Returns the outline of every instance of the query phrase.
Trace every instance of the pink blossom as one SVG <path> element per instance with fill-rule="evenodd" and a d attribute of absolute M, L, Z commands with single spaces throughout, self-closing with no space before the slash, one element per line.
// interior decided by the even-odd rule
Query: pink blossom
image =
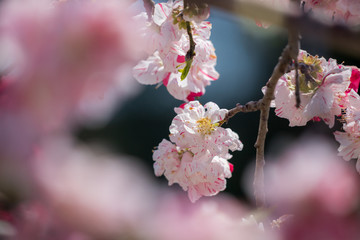
<path fill-rule="evenodd" d="M 353 169 L 338 158 L 336 156 L 332 145 L 327 143 L 325 139 L 319 139 L 309 136 L 288 149 L 277 161 L 272 161 L 265 170 L 265 179 L 267 195 L 270 204 L 275 207 L 274 212 L 280 216 L 289 215 L 293 216 L 280 225 L 280 233 L 284 239 L 304 240 L 307 239 L 329 239 L 334 240 L 347 239 L 356 240 L 360 235 L 359 227 L 360 219 L 354 212 L 358 206 L 359 198 L 359 184 L 358 177 Z"/>
<path fill-rule="evenodd" d="M 163 83 L 167 88 L 170 94 L 177 99 L 187 101 L 190 95 L 194 93 L 204 94 L 206 86 L 210 85 L 211 81 L 218 79 L 219 75 L 214 68 L 216 64 L 216 57 L 214 47 L 209 39 L 210 35 L 211 23 L 202 21 L 198 22 L 190 21 L 194 43 L 195 41 L 195 55 L 192 60 L 186 59 L 186 55 L 190 48 L 189 37 L 186 28 L 186 22 L 180 15 L 182 8 L 182 1 L 170 1 L 166 3 L 160 3 L 155 5 L 154 15 L 151 22 L 146 22 L 142 32 L 142 36 L 148 36 L 149 40 L 146 48 L 146 52 L 151 55 L 146 60 L 142 60 L 133 70 L 134 77 L 142 84 L 152 84 Z M 190 68 L 189 73 L 184 75 L 182 73 L 188 65 Z M 146 19 L 143 14 L 137 18 Z"/>
<path fill-rule="evenodd" d="M 336 152 L 332 148 L 325 139 L 312 139 L 308 137 L 296 143 L 296 145 L 291 147 L 275 162 L 267 166 L 265 175 L 266 189 L 269 202 L 278 206 L 280 212 L 287 214 L 293 214 L 296 208 L 300 210 L 317 206 L 332 214 L 341 216 L 350 213 L 354 208 L 359 199 L 359 188 L 354 171 L 336 156 Z"/>
<path fill-rule="evenodd" d="M 225 129 L 219 126 L 219 122 L 223 120 L 228 110 L 219 108 L 215 103 L 211 102 L 208 103 L 203 106 L 197 101 L 192 101 L 185 105 L 184 109 L 180 108 L 175 108 L 175 111 L 178 115 L 174 118 L 170 127 L 170 140 L 182 148 L 186 148 L 192 151 L 196 155 L 194 156 L 200 158 L 208 153 L 212 156 L 218 155 L 227 158 L 228 150 L 234 151 L 237 150 L 241 150 L 243 145 L 239 140 L 238 135 L 229 129 Z"/>
<path fill-rule="evenodd" d="M 311 12 L 313 16 L 322 20 L 329 23 L 330 22 L 344 23 L 350 26 L 358 26 L 360 17 L 360 5 L 359 1 L 355 0 L 305 0 L 305 12 Z"/>
<path fill-rule="evenodd" d="M 179 194 L 168 194 L 163 197 L 159 203 L 161 207 L 151 222 L 151 235 L 156 239 L 163 240 L 172 239 L 176 240 L 187 239 L 210 240 L 225 239 L 234 240 L 238 239 L 257 240 L 264 239 L 271 240 L 280 239 L 275 232 L 268 229 L 269 231 L 259 228 L 259 224 L 252 218 L 248 218 L 249 212 L 247 208 L 240 202 L 226 195 L 226 194 L 209 199 L 205 199 L 200 201 L 195 204 L 191 204 Z"/>
<path fill-rule="evenodd" d="M 350 79 L 351 83 L 349 87 L 350 88 L 354 90 L 356 92 L 358 92 L 360 81 L 360 72 L 359 68 L 355 67 L 352 67 L 352 73 Z"/>
<path fill-rule="evenodd" d="M 230 164 L 226 159 L 216 156 L 212 158 L 205 163 L 194 158 L 191 152 L 181 148 L 164 139 L 159 145 L 153 154 L 155 174 L 158 176 L 164 175 L 167 179 L 170 185 L 177 183 L 182 187 L 184 191 L 188 191 L 188 195 L 191 202 L 195 202 L 202 196 L 211 196 L 215 195 L 219 192 L 225 190 L 226 186 L 226 182 L 225 178 L 231 178 Z"/>
<path fill-rule="evenodd" d="M 136 55 L 136 40 L 130 30 L 133 23 L 129 15 L 125 10 L 127 5 L 116 1 L 68 1 L 60 3 L 54 5 L 51 1 L 38 1 L 33 0 L 25 2 L 9 1 L 2 5 L 0 22 L 2 37 L 11 40 L 18 54 L 10 70 L 9 76 L 13 81 L 7 90 L 11 96 L 2 104 L 9 109 L 15 109 L 22 112 L 45 129 L 55 129 L 63 127 L 64 122 L 83 121 L 82 116 L 91 117 L 89 112 L 94 113 L 92 106 L 96 106 L 96 113 L 100 109 L 108 109 L 107 105 L 115 105 L 116 100 L 129 94 L 132 90 L 130 80 L 126 83 L 121 83 L 127 79 L 124 75 L 124 66 L 130 63 Z M 96 104 L 96 101 L 103 101 L 106 105 Z"/>
<path fill-rule="evenodd" d="M 359 162 L 360 156 L 360 97 L 352 88 L 347 97 L 348 100 L 345 113 L 343 117 L 345 121 L 343 126 L 344 132 L 336 131 L 334 134 L 336 139 L 340 144 L 338 149 L 340 157 L 341 155 L 345 160 L 349 161 L 351 159 L 357 159 L 356 168 L 360 174 L 360 160 Z"/>
<path fill-rule="evenodd" d="M 339 155 L 340 156 L 341 156 L 346 160 L 348 161 L 352 159 L 357 159 L 356 168 L 359 173 L 360 173 L 360 160 L 359 162 L 360 154 L 360 137 L 359 135 L 355 135 L 348 132 L 344 132 L 336 131 L 334 134 L 336 139 L 340 144 L 339 149 L 338 147 Z"/>
<path fill-rule="evenodd" d="M 37 186 L 44 202 L 53 210 L 54 215 L 73 228 L 100 238 L 131 235 L 142 234 L 138 227 L 145 224 L 146 219 L 152 210 L 157 190 L 150 182 L 141 165 L 135 164 L 136 160 L 128 157 L 115 157 L 94 146 L 91 150 L 82 146 L 75 145 L 66 138 L 46 140 L 36 155 L 32 167 Z"/>
<path fill-rule="evenodd" d="M 360 2 L 356 0 L 338 0 L 336 4 L 337 11 L 336 12 L 335 17 L 343 21 L 351 26 L 359 26 L 360 16 Z"/>
<path fill-rule="evenodd" d="M 2 222 L 2 228 L 8 224 L 12 224 L 6 227 L 12 229 L 11 234 L 8 229 L 8 234 L 3 235 L 3 233 L 0 229 L 0 236 L 10 240 L 14 239 L 19 240 L 35 239 L 52 240 L 91 240 L 92 238 L 86 234 L 78 231 L 70 227 L 54 215 L 52 210 L 45 204 L 40 201 L 36 201 L 21 202 L 12 212 L 12 221 L 8 222 Z"/>
<path fill-rule="evenodd" d="M 273 9 L 280 12 L 281 15 L 281 13 L 290 14 L 294 14 L 298 12 L 299 8 L 295 3 L 297 3 L 290 0 L 255 0 L 251 1 L 248 2 L 250 2 L 265 6 L 267 8 Z M 267 28 L 271 26 L 271 24 L 260 19 L 255 19 L 256 25 L 263 28 Z M 273 15 L 275 16 L 271 16 L 273 21 L 279 21 L 277 18 L 280 16 Z M 266 16 L 269 18 L 270 16 L 271 15 Z"/>
<path fill-rule="evenodd" d="M 275 99 L 274 103 L 276 108 L 275 111 L 277 116 L 289 119 L 289 126 L 302 126 L 315 117 L 319 117 L 332 128 L 334 124 L 335 117 L 341 114 L 342 99 L 346 91 L 350 84 L 351 69 L 337 64 L 335 59 L 326 60 L 317 56 L 313 57 L 306 52 L 302 50 L 299 55 L 298 60 L 301 66 L 299 71 L 300 91 L 300 97 L 301 103 L 298 109 L 295 105 L 295 69 L 280 78 L 275 91 Z"/>
<path fill-rule="evenodd" d="M 242 144 L 239 140 L 238 135 L 229 129 L 225 129 L 219 126 L 219 122 L 224 119 L 227 109 L 221 109 L 214 103 L 210 102 L 203 106 L 197 101 L 193 101 L 184 105 L 183 108 L 175 108 L 175 112 L 179 114 L 174 118 L 170 128 L 170 141 L 164 139 L 159 145 L 153 154 L 155 174 L 158 176 L 164 175 L 168 180 L 170 185 L 177 183 L 182 187 L 184 191 L 188 191 L 188 196 L 193 203 L 202 196 L 212 196 L 225 189 L 226 185 L 226 178 L 231 178 L 231 165 L 227 160 L 232 157 L 227 151 L 242 150 Z"/>

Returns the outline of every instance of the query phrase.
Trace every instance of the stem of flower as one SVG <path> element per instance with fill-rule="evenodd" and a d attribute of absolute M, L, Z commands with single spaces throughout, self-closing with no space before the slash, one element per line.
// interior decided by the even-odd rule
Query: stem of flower
<path fill-rule="evenodd" d="M 191 25 L 189 21 L 186 21 L 186 25 L 187 33 L 189 37 L 190 48 L 189 49 L 186 55 L 186 61 L 188 61 L 192 60 L 195 55 L 195 49 L 196 43 L 194 42 L 191 28 Z"/>

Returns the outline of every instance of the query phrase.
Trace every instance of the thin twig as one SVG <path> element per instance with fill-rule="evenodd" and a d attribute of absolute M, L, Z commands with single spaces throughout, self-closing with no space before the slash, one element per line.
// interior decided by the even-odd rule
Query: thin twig
<path fill-rule="evenodd" d="M 299 108 L 301 103 L 300 94 L 299 74 L 298 70 L 299 72 L 299 66 L 297 58 L 295 60 L 294 58 L 295 72 L 295 90 L 296 104 L 296 108 Z"/>
<path fill-rule="evenodd" d="M 251 101 L 245 104 L 246 105 L 241 105 L 238 103 L 235 108 L 230 109 L 225 117 L 220 123 L 220 125 L 221 125 L 228 122 L 230 118 L 234 117 L 236 114 L 241 112 L 245 113 L 250 112 L 254 112 L 260 110 L 260 108 L 261 100 L 257 101 Z"/>
<path fill-rule="evenodd" d="M 186 59 L 187 61 L 192 60 L 195 55 L 195 48 L 196 44 L 194 40 L 193 39 L 192 31 L 191 29 L 191 25 L 189 21 L 186 21 L 187 35 L 188 33 L 189 38 L 189 42 L 190 46 L 188 52 L 186 54 Z"/>
<path fill-rule="evenodd" d="M 298 58 L 300 46 L 300 39 L 299 32 L 296 27 L 292 28 L 289 28 L 289 41 L 290 51 L 290 55 L 294 62 L 295 72 L 295 91 L 296 105 L 295 103 L 296 108 L 299 108 L 301 103 L 300 95 L 299 72 L 299 67 Z"/>

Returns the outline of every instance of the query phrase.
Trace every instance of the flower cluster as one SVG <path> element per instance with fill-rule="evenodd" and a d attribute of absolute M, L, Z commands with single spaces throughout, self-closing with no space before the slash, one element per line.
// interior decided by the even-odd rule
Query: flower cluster
<path fill-rule="evenodd" d="M 168 3 L 160 3 L 155 5 L 154 14 L 150 22 L 147 21 L 145 26 L 142 30 L 143 37 L 148 40 L 145 50 L 150 56 L 145 60 L 140 61 L 133 69 L 133 75 L 140 83 L 148 85 L 157 84 L 163 84 L 172 96 L 180 100 L 189 101 L 194 100 L 194 96 L 202 96 L 205 92 L 205 87 L 210 85 L 211 81 L 217 80 L 219 76 L 215 69 L 216 61 L 215 50 L 212 43 L 208 40 L 210 36 L 211 23 L 203 21 L 187 21 L 184 19 L 190 20 L 183 12 L 183 2 L 178 0 L 174 1 L 170 0 Z M 192 39 L 195 44 L 195 56 L 192 56 L 190 49 Z M 148 19 L 146 13 L 138 15 L 138 19 L 146 21 Z M 190 30 L 191 36 L 189 34 Z"/>
<path fill-rule="evenodd" d="M 158 176 L 164 175 L 168 180 L 170 185 L 177 183 L 187 192 L 191 201 L 194 202 L 202 196 L 212 196 L 225 189 L 226 185 L 226 178 L 231 178 L 232 166 L 228 161 L 232 156 L 228 151 L 241 150 L 243 146 L 237 134 L 229 129 L 222 128 L 220 124 L 229 110 L 219 108 L 215 103 L 209 102 L 203 106 L 197 101 L 192 101 L 184 105 L 184 108 L 175 108 L 175 111 L 178 115 L 174 118 L 170 127 L 170 138 L 171 142 L 165 139 L 161 142 L 153 154 L 155 174 Z"/>
<path fill-rule="evenodd" d="M 275 111 L 276 115 L 289 120 L 289 126 L 302 126 L 306 125 L 308 121 L 322 119 L 331 129 L 334 125 L 336 116 L 342 117 L 344 132 L 336 131 L 334 134 L 336 139 L 340 144 L 339 153 L 345 160 L 356 159 L 360 159 L 360 97 L 357 92 L 359 87 L 360 77 L 360 70 L 356 67 L 350 67 L 337 64 L 336 60 L 330 58 L 327 62 L 323 57 L 313 56 L 309 55 L 306 51 L 301 50 L 298 57 L 299 67 L 298 71 L 300 96 L 300 106 L 298 109 L 295 104 L 295 85 L 296 73 L 294 69 L 280 78 L 275 90 L 275 99 L 271 106 L 276 107 Z M 360 173 L 360 161 L 358 161 L 356 167 Z"/>
<path fill-rule="evenodd" d="M 346 99 L 346 93 L 349 89 L 351 83 L 350 79 L 352 72 L 351 68 L 337 64 L 336 60 L 332 59 L 327 60 L 323 57 L 313 56 L 309 55 L 306 51 L 301 50 L 298 57 L 299 67 L 298 73 L 299 77 L 299 86 L 301 103 L 299 108 L 296 107 L 295 92 L 296 73 L 294 69 L 280 78 L 275 90 L 275 100 L 273 106 L 276 107 L 275 111 L 276 115 L 289 120 L 289 126 L 304 126 L 309 121 L 313 119 L 322 119 L 330 128 L 334 126 L 335 116 L 341 115 L 341 110 Z"/>

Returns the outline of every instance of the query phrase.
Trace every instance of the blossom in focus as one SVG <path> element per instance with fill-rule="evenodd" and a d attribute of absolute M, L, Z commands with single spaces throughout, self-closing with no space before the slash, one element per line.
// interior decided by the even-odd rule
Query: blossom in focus
<path fill-rule="evenodd" d="M 159 145 L 153 154 L 155 174 L 158 176 L 164 175 L 168 180 L 170 185 L 177 182 L 188 194 L 190 199 L 193 203 L 202 196 L 212 196 L 225 189 L 226 185 L 226 178 L 231 177 L 231 166 L 228 161 L 232 156 L 229 151 L 241 150 L 243 146 L 239 139 L 238 135 L 229 129 L 220 128 L 220 123 L 224 118 L 227 112 L 227 109 L 221 109 L 214 103 L 210 102 L 203 106 L 197 101 L 193 101 L 184 105 L 184 108 L 175 108 L 175 111 L 178 115 L 174 118 L 170 128 L 170 141 L 164 139 Z"/>
<path fill-rule="evenodd" d="M 316 117 L 320 118 L 332 128 L 335 121 L 335 116 L 341 115 L 342 102 L 346 91 L 350 84 L 351 68 L 340 65 L 333 59 L 326 60 L 322 57 L 314 56 L 309 55 L 306 51 L 301 50 L 298 57 L 299 67 L 300 98 L 301 102 L 300 107 L 296 109 L 295 90 L 295 69 L 283 75 L 279 80 L 275 90 L 275 99 L 274 103 L 276 116 L 289 119 L 289 126 L 303 126 L 310 120 Z"/>
<path fill-rule="evenodd" d="M 186 21 L 182 18 L 181 13 L 183 9 L 182 1 L 177 0 L 164 3 L 155 4 L 154 14 L 151 22 L 146 22 L 142 32 L 143 36 L 149 40 L 146 48 L 147 52 L 150 56 L 146 59 L 139 62 L 133 69 L 133 75 L 140 83 L 148 85 L 159 84 L 166 86 L 170 94 L 177 99 L 187 101 L 192 101 L 189 97 L 195 94 L 201 97 L 205 92 L 205 87 L 210 85 L 211 81 L 218 79 L 219 75 L 215 70 L 216 60 L 215 50 L 213 44 L 209 41 L 211 26 L 210 22 L 200 21 L 190 21 L 191 30 L 195 44 L 195 55 L 191 60 L 186 56 L 190 48 L 190 42 L 186 27 Z M 136 18 L 144 21 L 147 21 L 147 16 L 143 13 Z"/>
<path fill-rule="evenodd" d="M 226 239 L 233 240 L 241 239 L 252 240 L 260 240 L 264 239 L 271 240 L 280 239 L 277 233 L 268 229 L 264 229 L 261 223 L 258 224 L 254 218 L 248 218 L 249 212 L 246 206 L 236 200 L 224 195 L 201 201 L 195 204 L 191 204 L 183 198 L 177 194 L 168 194 L 163 197 L 159 203 L 161 207 L 151 222 L 150 226 L 153 239 L 166 240 L 171 239 L 178 240 L 187 239 L 210 240 Z"/>
<path fill-rule="evenodd" d="M 359 162 L 360 154 L 360 96 L 353 90 L 351 90 L 348 95 L 348 102 L 347 107 L 343 116 L 344 120 L 343 128 L 344 132 L 336 131 L 334 134 L 336 139 L 340 144 L 338 149 L 340 157 L 341 155 L 345 160 L 349 161 L 351 159 L 357 159 L 356 169 L 360 174 L 360 160 Z"/>
<path fill-rule="evenodd" d="M 174 118 L 170 126 L 170 140 L 180 147 L 183 148 L 190 149 L 194 154 L 194 158 L 200 158 L 204 155 L 208 155 L 213 156 L 218 155 L 226 158 L 229 150 L 233 151 L 242 149 L 242 145 L 237 134 L 230 129 L 223 128 L 220 126 L 229 110 L 225 109 L 220 109 L 215 103 L 211 102 L 208 103 L 203 106 L 197 101 L 188 102 L 183 108 L 174 108 L 177 114 Z"/>

